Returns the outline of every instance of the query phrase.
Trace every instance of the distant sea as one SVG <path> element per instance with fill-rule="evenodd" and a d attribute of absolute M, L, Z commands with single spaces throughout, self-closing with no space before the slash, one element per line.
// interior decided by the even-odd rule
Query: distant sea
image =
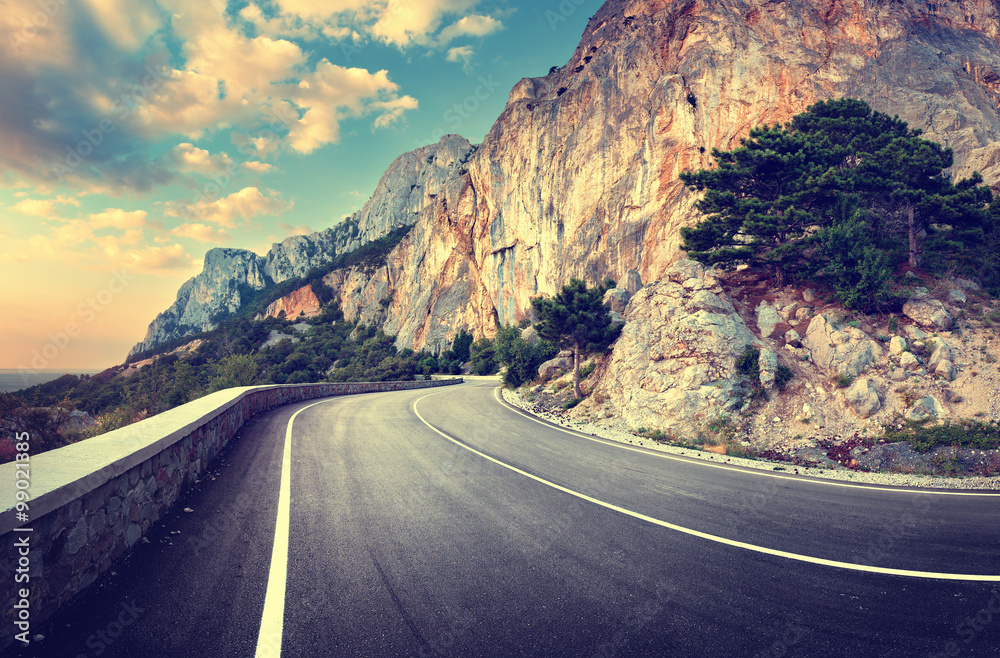
<path fill-rule="evenodd" d="M 66 374 L 80 375 L 85 374 L 96 374 L 103 371 L 99 370 L 77 370 L 73 371 L 53 370 L 46 370 L 28 371 L 23 373 L 19 370 L 0 369 L 0 392 L 11 392 L 54 380 Z"/>

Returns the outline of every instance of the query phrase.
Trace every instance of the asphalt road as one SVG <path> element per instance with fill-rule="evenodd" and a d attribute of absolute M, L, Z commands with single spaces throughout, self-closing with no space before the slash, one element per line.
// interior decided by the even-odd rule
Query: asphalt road
<path fill-rule="evenodd" d="M 46 637 L 18 656 L 239 656 L 270 655 L 297 656 L 750 656 L 1000 656 L 1000 496 L 954 495 L 852 486 L 688 460 L 590 439 L 531 419 L 499 403 L 493 385 L 467 384 L 441 389 L 373 394 L 290 405 L 253 418 L 200 483 L 122 565 L 42 630 Z M 277 522 L 287 426 L 296 411 L 291 436 L 287 532 Z"/>

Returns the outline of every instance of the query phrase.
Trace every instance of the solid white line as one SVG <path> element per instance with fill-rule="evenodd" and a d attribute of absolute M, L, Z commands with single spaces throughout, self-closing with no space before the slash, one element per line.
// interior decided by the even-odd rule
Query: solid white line
<path fill-rule="evenodd" d="M 550 424 L 515 408 L 500 397 L 500 386 L 494 389 L 494 396 L 505 409 L 549 428 L 580 438 L 617 448 L 695 465 L 794 482 L 815 484 L 829 486 L 885 492 L 958 496 L 999 496 L 998 492 L 954 491 L 935 489 L 919 489 L 887 486 L 883 487 L 825 479 L 819 476 L 804 476 L 794 477 L 747 467 L 742 468 L 703 460 L 696 457 L 683 456 L 629 446 L 615 441 L 592 436 L 581 432 L 567 429 Z"/>
<path fill-rule="evenodd" d="M 981 581 L 1000 582 L 1000 575 L 981 575 L 928 572 L 877 567 L 843 562 L 808 556 L 769 548 L 717 536 L 677 525 L 600 500 L 549 481 L 494 458 L 471 447 L 441 431 L 425 420 L 417 409 L 417 404 L 431 395 L 418 398 L 413 404 L 413 412 L 427 427 L 451 442 L 487 460 L 544 485 L 594 504 L 658 526 L 718 543 L 755 552 L 808 563 L 834 567 L 848 570 L 929 579 L 964 581 Z"/>
<path fill-rule="evenodd" d="M 291 467 L 291 442 L 293 422 L 300 413 L 314 406 L 332 401 L 325 399 L 299 409 L 292 415 L 287 424 L 283 452 L 276 525 L 263 613 L 256 647 L 255 658 L 268 658 L 282 655 L 281 651 L 290 531 L 290 489 Z"/>

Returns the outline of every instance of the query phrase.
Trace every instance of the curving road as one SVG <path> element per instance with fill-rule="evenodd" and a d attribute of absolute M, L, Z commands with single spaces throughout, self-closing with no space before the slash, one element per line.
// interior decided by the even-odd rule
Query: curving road
<path fill-rule="evenodd" d="M 290 405 L 252 419 L 213 469 L 116 572 L 41 631 L 47 636 L 20 656 L 278 656 L 331 656 L 750 656 L 1000 656 L 1000 497 L 855 486 L 710 464 L 595 440 L 540 422 L 499 402 L 493 384 L 468 384 L 443 389 L 372 394 Z"/>

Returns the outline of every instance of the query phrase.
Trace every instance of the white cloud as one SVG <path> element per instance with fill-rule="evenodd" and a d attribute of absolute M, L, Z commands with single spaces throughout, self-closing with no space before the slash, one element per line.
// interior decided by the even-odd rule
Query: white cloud
<path fill-rule="evenodd" d="M 147 246 L 141 249 L 129 250 L 119 253 L 117 259 L 119 263 L 131 270 L 155 274 L 190 269 L 200 266 L 198 262 L 188 256 L 185 249 L 181 244 L 176 243 L 162 247 Z"/>
<path fill-rule="evenodd" d="M 165 213 L 171 216 L 189 218 L 227 228 L 235 228 L 238 224 L 237 220 L 242 219 L 244 223 L 259 215 L 278 215 L 292 208 L 293 203 L 282 201 L 273 190 L 263 194 L 257 187 L 247 187 L 224 198 L 212 201 L 200 201 L 192 205 L 169 204 Z"/>
<path fill-rule="evenodd" d="M 79 207 L 80 202 L 73 198 L 60 195 L 54 199 L 38 199 L 26 198 L 13 205 L 10 209 L 17 212 L 25 215 L 46 218 L 54 217 L 58 214 L 57 205 L 71 205 Z"/>
<path fill-rule="evenodd" d="M 249 170 L 256 173 L 269 173 L 274 169 L 273 165 L 267 163 L 256 161 L 248 161 L 242 164 Z"/>
<path fill-rule="evenodd" d="M 232 159 L 224 152 L 214 155 L 207 150 L 196 147 L 189 143 L 180 143 L 173 150 L 172 154 L 177 167 L 182 171 L 192 172 L 207 175 L 217 173 L 232 165 Z"/>
<path fill-rule="evenodd" d="M 442 46 L 447 44 L 454 39 L 463 36 L 483 37 L 503 29 L 503 23 L 491 17 L 483 15 L 468 15 L 443 29 L 437 37 L 437 42 Z"/>
<path fill-rule="evenodd" d="M 216 229 L 205 224 L 197 223 L 185 223 L 172 230 L 171 234 L 181 237 L 187 238 L 202 242 L 217 244 L 230 241 L 230 235 L 225 229 Z"/>
<path fill-rule="evenodd" d="M 410 96 L 396 97 L 398 86 L 389 80 L 385 69 L 374 74 L 363 69 L 338 67 L 325 59 L 318 63 L 314 73 L 304 77 L 298 86 L 296 102 L 306 112 L 291 126 L 288 137 L 290 148 L 296 152 L 304 154 L 309 153 L 327 144 L 340 141 L 340 120 L 350 117 L 358 117 L 371 112 L 379 113 L 374 123 L 376 128 L 385 127 L 399 119 L 406 110 L 416 109 L 418 102 Z"/>
<path fill-rule="evenodd" d="M 92 229 L 112 228 L 125 230 L 143 228 L 146 224 L 147 212 L 142 210 L 134 211 L 126 211 L 121 209 L 109 208 L 102 212 L 89 215 L 88 222 Z"/>
<path fill-rule="evenodd" d="M 279 222 L 278 227 L 289 236 L 294 235 L 309 235 L 315 232 L 307 226 L 303 225 L 296 227 L 284 222 Z"/>
<path fill-rule="evenodd" d="M 469 46 L 462 46 L 449 49 L 446 59 L 448 61 L 462 64 L 463 70 L 468 74 L 473 70 L 471 65 L 475 55 L 474 49 Z"/>

